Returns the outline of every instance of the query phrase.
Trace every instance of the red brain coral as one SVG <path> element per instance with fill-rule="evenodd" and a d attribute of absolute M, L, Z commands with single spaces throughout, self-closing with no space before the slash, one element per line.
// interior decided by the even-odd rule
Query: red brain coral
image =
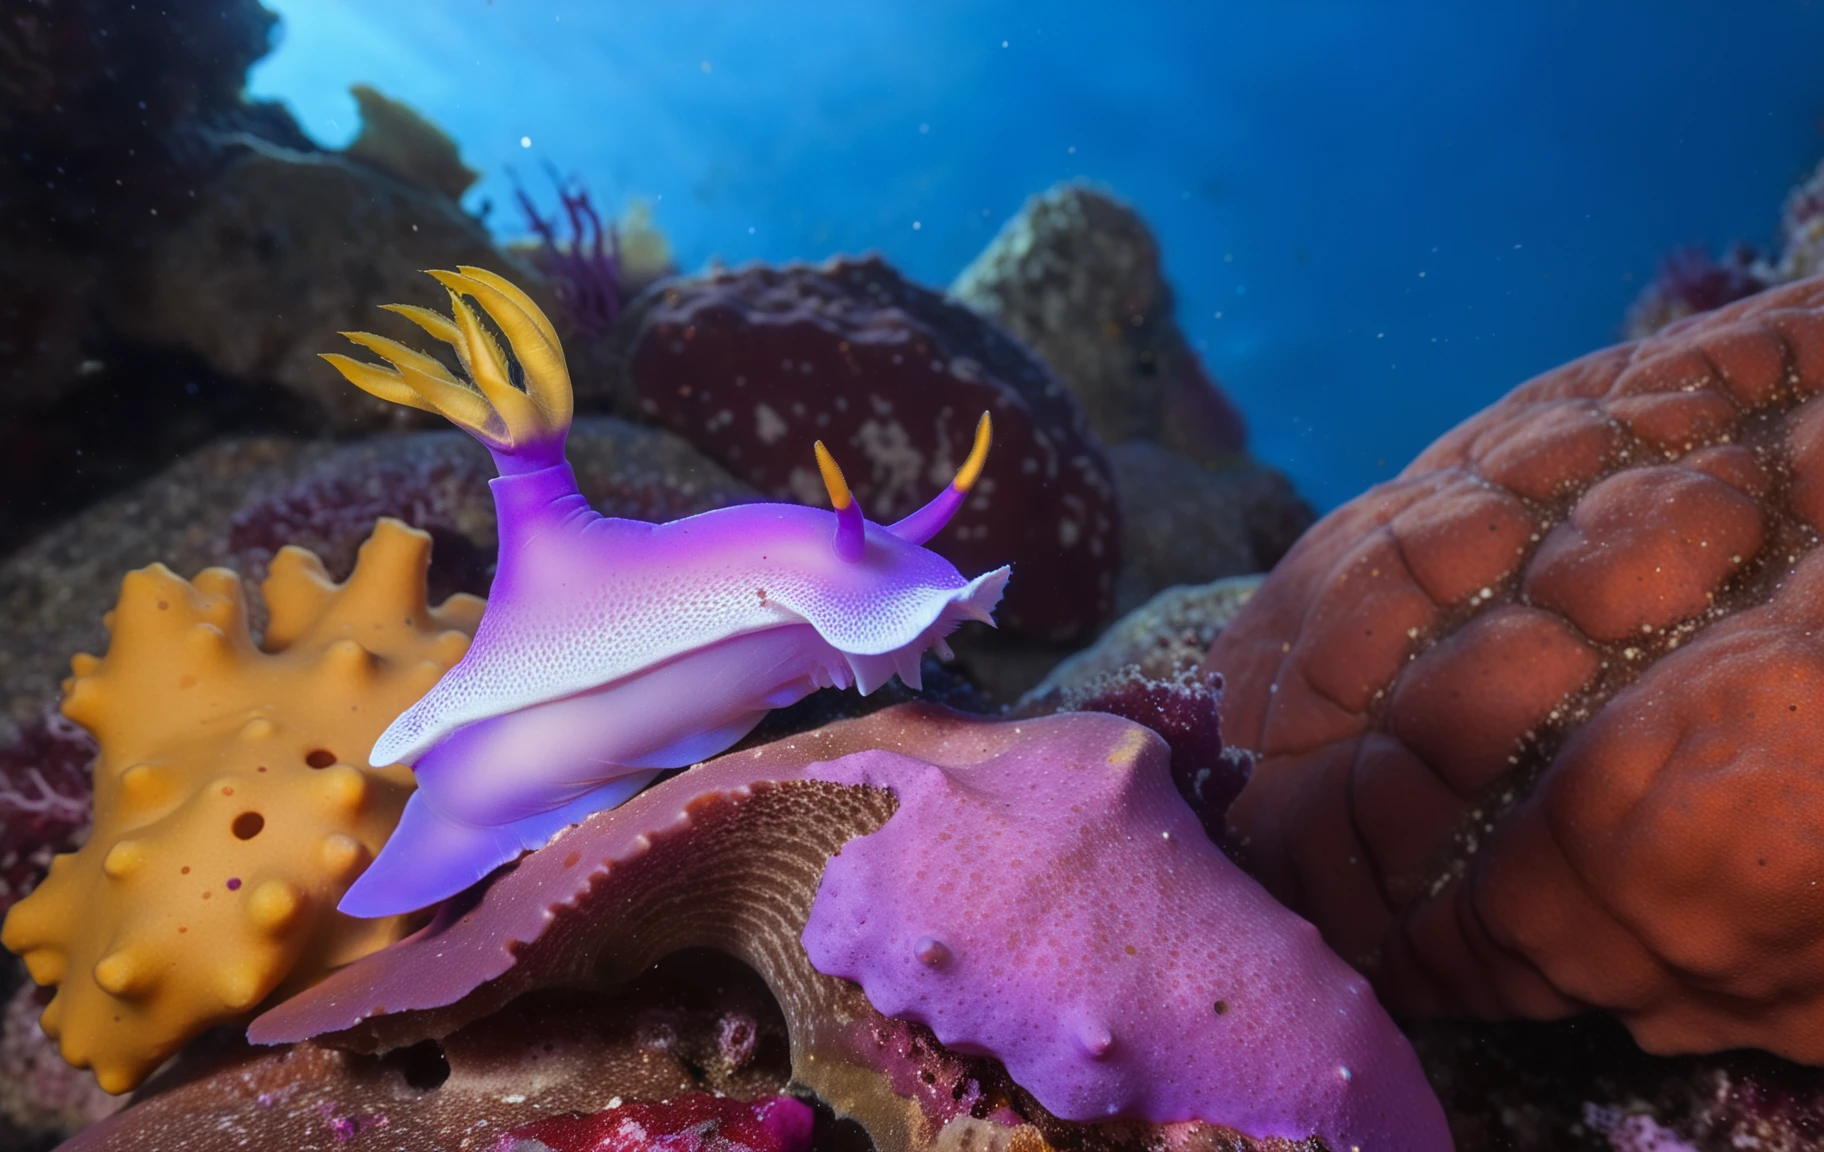
<path fill-rule="evenodd" d="M 985 409 L 993 413 L 996 444 L 972 496 L 932 547 L 970 573 L 1013 561 L 1016 574 L 998 614 L 1003 624 L 1026 635 L 1061 641 L 1091 631 L 1112 608 L 1120 529 L 1112 472 L 1071 393 L 1027 350 L 990 321 L 906 280 L 878 258 L 776 268 L 758 266 L 673 283 L 637 302 L 620 407 L 658 421 L 769 497 L 822 505 L 827 499 L 810 449 L 819 438 L 833 450 L 868 517 L 885 524 L 918 508 L 950 480 L 968 452 L 976 420 Z"/>
<path fill-rule="evenodd" d="M 1334 946 L 1373 975 L 1397 1012 L 1554 1017 L 1594 1006 L 1620 1015 L 1646 1049 L 1663 1052 L 1757 1047 L 1824 1064 L 1824 568 L 1824 281 L 1807 281 L 1675 325 L 1648 340 L 1595 353 L 1531 381 L 1438 441 L 1394 480 L 1343 506 L 1307 534 L 1218 641 L 1204 666 L 1225 675 L 1224 735 L 1262 757 L 1230 815 L 1267 887 L 1317 923 Z"/>

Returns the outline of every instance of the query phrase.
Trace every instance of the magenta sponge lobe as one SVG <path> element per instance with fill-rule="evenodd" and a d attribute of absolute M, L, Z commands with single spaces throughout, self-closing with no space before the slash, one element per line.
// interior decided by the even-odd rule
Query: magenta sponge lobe
<path fill-rule="evenodd" d="M 802 941 L 817 970 L 858 982 L 876 1011 L 927 1025 L 951 1049 L 994 1055 L 1047 1110 L 1068 1120 L 1210 1121 L 1259 1137 L 1323 1138 L 1330 1147 L 1421 1151 L 1451 1147 L 1442 1115 L 1409 1048 L 1362 979 L 1324 946 L 1315 929 L 1279 905 L 1217 850 L 1171 782 L 1167 745 L 1149 731 L 1112 716 L 1032 722 L 1030 737 L 989 761 L 957 767 L 877 749 L 810 766 L 813 779 L 890 789 L 899 805 L 882 829 L 849 842 L 827 865 Z"/>

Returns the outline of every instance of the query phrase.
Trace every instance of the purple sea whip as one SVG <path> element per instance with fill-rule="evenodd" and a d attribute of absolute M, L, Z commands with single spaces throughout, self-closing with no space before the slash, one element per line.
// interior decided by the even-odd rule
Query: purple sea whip
<path fill-rule="evenodd" d="M 889 527 L 867 521 L 822 444 L 815 451 L 835 512 L 772 503 L 730 507 L 662 525 L 603 517 L 588 506 L 563 453 L 573 400 L 563 352 L 550 321 L 522 291 L 492 272 L 466 267 L 429 273 L 450 290 L 452 317 L 405 304 L 389 306 L 456 350 L 466 379 L 454 377 L 437 359 L 367 332 L 343 334 L 391 363 L 390 370 L 334 354 L 324 357 L 357 386 L 386 400 L 444 414 L 487 446 L 501 475 L 492 482 L 500 527 L 499 565 L 487 609 L 468 655 L 382 735 L 370 755 L 372 764 L 412 763 L 419 784 L 393 837 L 339 905 L 354 916 L 381 916 L 423 908 L 455 894 L 573 823 L 628 800 L 663 770 L 688 766 L 730 747 L 770 711 L 830 685 L 870 692 L 896 674 L 916 688 L 920 657 L 966 618 L 987 622 L 1009 575 L 1005 567 L 967 581 L 949 562 L 923 547 L 959 507 L 986 459 L 991 431 L 986 413 L 957 479 L 929 504 Z M 526 382 L 516 388 L 506 355 L 464 297 L 473 299 L 506 337 Z"/>
<path fill-rule="evenodd" d="M 526 218 L 544 246 L 539 262 L 550 281 L 565 314 L 579 335 L 592 340 L 604 336 L 621 309 L 623 286 L 618 233 L 612 223 L 605 228 L 585 189 L 569 192 L 560 180 L 557 188 L 561 207 L 568 220 L 571 235 L 567 243 L 558 240 L 556 216 L 544 218 L 524 188 L 516 184 L 515 195 Z"/>

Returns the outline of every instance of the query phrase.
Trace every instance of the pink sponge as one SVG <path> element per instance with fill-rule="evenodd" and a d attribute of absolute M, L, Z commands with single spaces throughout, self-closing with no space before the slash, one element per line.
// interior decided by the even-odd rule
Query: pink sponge
<path fill-rule="evenodd" d="M 807 775 L 832 782 L 890 788 L 898 810 L 877 832 L 849 841 L 827 867 L 802 940 L 818 971 L 857 981 L 878 1012 L 927 1024 L 952 1049 L 995 1056 L 1047 1110 L 1069 1120 L 1211 1121 L 1257 1137 L 1322 1137 L 1333 1150 L 1428 1152 L 1452 1147 L 1444 1119 L 1409 1046 L 1360 978 L 1324 945 L 1315 929 L 1278 904 L 1216 849 L 1172 784 L 1167 746 L 1149 732 L 1114 717 L 1082 718 L 1111 726 L 1110 740 L 1030 741 L 981 766 L 949 767 L 878 749 L 810 766 Z"/>

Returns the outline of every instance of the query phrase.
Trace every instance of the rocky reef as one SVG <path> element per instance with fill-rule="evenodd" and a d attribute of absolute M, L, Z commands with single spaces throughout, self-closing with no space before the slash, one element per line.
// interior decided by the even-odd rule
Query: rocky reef
<path fill-rule="evenodd" d="M 70 510 L 151 473 L 215 435 L 228 430 L 372 430 L 394 419 L 379 406 L 326 384 L 312 356 L 324 324 L 348 327 L 371 304 L 423 293 L 399 281 L 432 260 L 500 258 L 485 229 L 453 201 L 455 154 L 439 158 L 432 127 L 370 89 L 364 97 L 368 126 L 349 153 L 325 153 L 305 137 L 282 108 L 245 99 L 244 72 L 268 47 L 276 17 L 252 0 L 224 4 L 180 3 L 159 8 L 27 0 L 0 25 L 1 192 L 9 207 L 0 252 L 9 274 L 0 301 L 0 356 L 9 380 L 0 404 L 0 476 L 15 495 L 0 512 L 0 547 L 9 546 Z"/>
<path fill-rule="evenodd" d="M 371 432 L 431 421 L 379 403 L 325 374 L 318 359 L 323 333 L 370 324 L 374 307 L 397 301 L 423 305 L 439 304 L 440 294 L 419 275 L 423 267 L 460 263 L 501 263 L 501 256 L 483 226 L 440 190 L 407 182 L 390 169 L 348 155 L 297 151 L 249 137 L 236 141 L 219 172 L 198 190 L 193 208 L 149 245 L 130 271 L 115 278 L 106 315 L 118 337 L 143 343 L 180 345 L 223 378 L 253 382 L 282 397 L 297 423 L 329 432 Z M 400 337 L 411 330 L 402 319 L 390 333 Z"/>
<path fill-rule="evenodd" d="M 1115 609 L 1126 614 L 1163 589 L 1266 571 L 1314 520 L 1312 511 L 1282 475 L 1247 455 L 1245 423 L 1235 405 L 1209 376 L 1179 327 L 1157 240 L 1135 209 L 1102 190 L 1067 183 L 1032 198 L 950 287 L 949 296 L 999 323 L 1036 352 L 1076 400 L 1093 435 L 1106 446 L 1119 500 L 1123 560 L 1115 586 Z"/>
<path fill-rule="evenodd" d="M 658 522 L 773 496 L 821 505 L 829 478 L 772 450 L 779 426 L 736 436 L 708 387 L 748 364 L 781 423 L 830 441 L 856 480 L 828 490 L 892 519 L 912 486 L 962 464 L 976 411 L 994 415 L 997 451 L 957 481 L 962 518 L 939 546 L 963 562 L 1048 572 L 1009 616 L 1036 678 L 1114 613 L 1171 583 L 1266 568 L 1309 518 L 1290 486 L 1240 457 L 1239 422 L 1188 455 L 1127 436 L 1114 450 L 1139 462 L 1126 485 L 1059 372 L 1077 367 L 1064 345 L 1055 370 L 997 324 L 869 259 L 671 280 L 630 299 L 616 232 L 604 243 L 581 192 L 564 191 L 574 233 L 528 253 L 553 283 L 508 262 L 456 201 L 469 176 L 452 144 L 408 109 L 363 90 L 364 133 L 346 153 L 326 154 L 279 130 L 213 139 L 195 206 L 152 231 L 91 312 L 110 340 L 180 358 L 221 388 L 331 442 L 254 434 L 212 405 L 179 464 L 72 514 L 0 560 L 0 587 L 18 622 L 5 663 L 21 851 L 5 939 L 54 995 L 20 1000 L 43 1024 L 12 1030 L 22 1068 L 61 1068 L 52 1048 L 137 1102 L 78 1137 L 75 1147 L 205 1146 L 214 1138 L 438 1145 L 479 1128 L 524 1147 L 608 1147 L 632 1133 L 676 1147 L 795 1149 L 855 1138 L 854 1121 L 884 1147 L 921 1147 L 966 1135 L 1027 1146 L 1309 1149 L 1363 1142 L 1444 1148 L 1444 1123 L 1407 1045 L 1355 976 L 1221 855 L 1224 816 L 1249 763 L 1223 749 L 1213 681 L 1124 672 L 1000 722 L 892 700 L 942 699 L 987 711 L 983 692 L 931 662 L 866 704 L 828 689 L 776 714 L 715 770 L 694 769 L 586 827 L 603 845 L 595 866 L 576 868 L 583 828 L 424 919 L 352 920 L 333 905 L 387 837 L 411 784 L 401 768 L 360 764 L 373 731 L 461 655 L 503 531 L 488 495 L 486 454 L 449 433 L 416 430 L 311 365 L 324 331 L 350 326 L 407 265 L 492 263 L 523 279 L 577 349 L 582 406 L 626 415 L 579 415 L 567 442 L 580 493 L 610 516 Z M 989 843 L 1027 844 L 1004 876 L 1035 928 L 1060 914 L 1037 895 L 1098 841 L 1109 865 L 1085 869 L 1073 905 L 1101 911 L 1034 955 L 1098 954 L 1079 990 L 1082 1020 L 1040 1037 L 1045 1000 L 993 956 L 995 925 L 957 921 L 903 973 L 831 975 L 878 950 L 843 938 L 860 913 L 830 896 L 818 961 L 803 943 L 827 861 L 852 839 L 892 854 L 946 852 L 949 890 L 969 884 Z M 535 907 L 543 868 L 584 883 L 502 971 L 422 958 L 452 938 Z M 24 1131 L 53 1132 L 105 1114 L 95 1083 L 78 1076 L 12 1112 Z M 1217 415 L 1229 411 L 1171 325 L 1169 294 L 1153 261 L 1150 345 Z M 1221 1076 L 1150 1015 L 1181 1009 L 1239 1048 Z M 952 977 L 952 1012 L 882 1011 L 892 981 Z M 107 657 L 79 657 L 54 718 L 58 658 L 94 646 L 121 574 L 132 570 L 113 616 Z M 1096 795 L 1067 814 L 1032 783 L 1069 769 Z M 599 934 L 657 898 L 658 921 L 620 940 Z M 231 1029 L 257 1007 L 276 1004 L 253 1036 L 278 1048 L 246 1048 Z M 822 774 L 846 742 L 876 776 Z M 681 349 L 728 360 L 685 364 L 702 392 L 671 387 Z M 891 863 L 848 884 L 863 900 L 905 870 Z M 1155 878 L 1150 897 L 1111 886 L 1126 866 Z M 1217 923 L 1256 942 L 1240 951 L 1207 942 Z M 1128 243 L 1145 229 L 1132 215 L 1102 221 Z M 967 813 L 977 830 L 960 840 L 934 824 Z M 779 332 L 798 348 L 786 373 L 773 366 Z M 400 1045 L 371 1033 L 436 1022 Z M 1136 974 L 1160 994 L 1138 1003 L 1122 991 Z M 334 1023 L 351 988 L 363 1005 L 356 1020 Z M 1128 509 L 1155 516 L 1138 536 L 1122 527 Z M 385 256 L 357 274 L 343 261 L 364 250 Z M 1150 907 L 1112 943 L 1105 927 Z M 636 235 L 641 269 L 663 247 Z M 719 888 L 687 911 L 666 901 Z"/>
<path fill-rule="evenodd" d="M 1824 912 L 1816 888 L 1818 612 L 1824 316 L 1816 177 L 1788 201 L 1776 254 L 1678 252 L 1629 319 L 1642 340 L 1549 371 L 1441 439 L 1398 476 L 1319 521 L 1284 476 L 1248 454 L 1247 425 L 1179 327 L 1158 239 L 1112 191 L 1067 184 L 1036 195 L 946 290 L 914 283 L 878 255 L 678 273 L 650 214 L 561 179 L 555 211 L 522 190 L 527 237 L 505 244 L 459 200 L 475 178 L 454 141 L 414 111 L 363 85 L 357 142 L 326 152 L 240 89 L 272 26 L 257 4 L 131 6 L 27 1 L 0 25 L 0 191 L 10 192 L 0 300 L 0 479 L 21 495 L 0 513 L 0 911 L 8 911 L 0 1047 L 0 1143 L 94 1149 L 274 1147 L 749 1150 L 982 1148 L 1039 1152 L 1814 1148 L 1824 1141 Z M 825 686 L 771 712 L 727 751 L 643 766 L 657 781 L 421 912 L 359 918 L 335 907 L 392 836 L 415 775 L 367 760 L 379 734 L 465 655 L 485 596 L 512 588 L 489 453 L 427 413 L 353 389 L 317 360 L 337 330 L 398 322 L 365 347 L 430 330 L 462 366 L 403 361 L 499 404 L 530 403 L 554 363 L 574 380 L 577 417 L 538 465 L 574 469 L 577 498 L 632 531 L 720 510 L 889 532 L 935 490 L 959 510 L 930 547 L 970 576 L 1012 565 L 999 635 L 959 631 L 954 661 L 918 647 L 874 695 Z M 522 286 L 536 342 L 488 307 L 480 267 Z M 526 447 L 481 413 L 472 423 L 499 461 Z M 995 449 L 970 471 L 984 409 Z M 707 674 L 677 701 L 726 690 Z"/>

